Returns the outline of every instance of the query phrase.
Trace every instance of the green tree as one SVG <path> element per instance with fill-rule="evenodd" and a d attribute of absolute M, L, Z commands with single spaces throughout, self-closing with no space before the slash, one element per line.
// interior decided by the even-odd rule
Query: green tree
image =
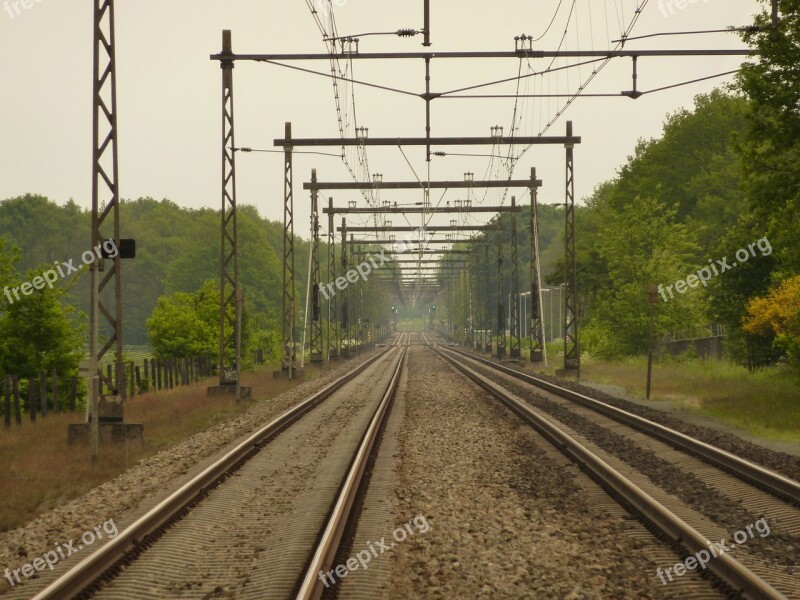
<path fill-rule="evenodd" d="M 773 280 L 778 282 L 800 271 L 800 239 L 797 234 L 800 229 L 800 80 L 797 69 L 800 62 L 800 0 L 779 0 L 780 22 L 774 36 L 771 26 L 771 16 L 766 10 L 756 17 L 757 28 L 742 35 L 758 55 L 743 65 L 738 77 L 738 85 L 750 100 L 747 126 L 740 148 L 746 175 L 745 186 L 748 201 L 760 224 L 764 224 L 775 251 L 776 262 Z M 760 0 L 761 4 L 770 7 L 772 2 Z"/>
<path fill-rule="evenodd" d="M 697 248 L 691 240 L 686 226 L 676 222 L 677 208 L 668 208 L 655 197 L 637 197 L 619 211 L 606 209 L 598 240 L 599 251 L 608 267 L 608 284 L 597 293 L 584 337 L 586 349 L 595 354 L 607 357 L 641 353 L 647 350 L 650 307 L 648 289 L 651 284 L 666 286 L 696 271 L 692 261 Z M 657 297 L 655 309 L 655 330 L 657 334 L 684 329 L 702 321 L 703 296 L 699 289 L 672 298 L 663 286 L 663 294 Z"/>
<path fill-rule="evenodd" d="M 41 371 L 49 372 L 54 369 L 62 376 L 75 373 L 81 358 L 85 329 L 77 322 L 74 308 L 62 305 L 61 300 L 65 292 L 62 288 L 43 288 L 8 304 L 0 320 L 0 331 L 3 341 L 2 371 L 23 376 L 32 376 Z M 27 273 L 29 281 L 42 274 L 44 268 Z"/>
<path fill-rule="evenodd" d="M 216 301 L 216 311 L 208 307 L 209 295 L 204 288 L 194 294 L 180 292 L 159 298 L 153 312 L 146 322 L 150 343 L 157 358 L 183 358 L 215 352 L 218 347 L 218 326 L 219 297 Z"/>

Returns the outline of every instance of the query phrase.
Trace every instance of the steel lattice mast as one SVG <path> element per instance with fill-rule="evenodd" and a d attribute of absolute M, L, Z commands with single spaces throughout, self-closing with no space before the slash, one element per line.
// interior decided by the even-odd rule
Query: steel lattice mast
<path fill-rule="evenodd" d="M 238 333 L 240 329 L 241 317 L 239 278 L 235 156 L 233 75 L 234 61 L 222 59 L 222 183 L 220 243 L 220 315 L 219 376 L 220 386 L 237 386 L 240 374 L 240 356 L 241 352 Z M 231 32 L 226 29 L 223 33 L 223 55 L 232 53 Z"/>
<path fill-rule="evenodd" d="M 579 378 L 580 370 L 580 353 L 578 329 L 576 256 L 575 245 L 575 207 L 574 184 L 574 145 L 569 143 L 565 145 L 566 151 L 566 187 L 565 210 L 565 300 L 564 323 L 564 370 L 576 374 Z M 566 123 L 568 138 L 572 133 L 572 120 Z"/>
<path fill-rule="evenodd" d="M 118 250 L 114 258 L 99 259 L 91 264 L 90 331 L 89 335 L 90 377 L 98 373 L 100 362 L 109 350 L 115 349 L 115 365 L 114 382 L 99 372 L 100 381 L 110 390 L 124 399 L 126 390 L 123 357 L 121 279 L 120 206 L 118 168 L 118 146 L 114 0 L 96 0 L 94 4 L 93 65 L 93 118 L 92 203 L 91 242 L 94 249 L 106 240 L 113 239 Z M 103 300 L 105 290 L 113 290 L 113 306 L 108 306 Z M 100 314 L 108 327 L 99 327 Z M 106 269 L 107 262 L 112 266 Z"/>

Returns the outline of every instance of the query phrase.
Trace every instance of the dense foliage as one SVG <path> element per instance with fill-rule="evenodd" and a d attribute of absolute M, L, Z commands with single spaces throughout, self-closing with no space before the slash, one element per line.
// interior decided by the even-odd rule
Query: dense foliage
<path fill-rule="evenodd" d="M 36 377 L 41 370 L 49 374 L 54 370 L 60 375 L 61 392 L 65 395 L 69 384 L 67 376 L 75 375 L 81 358 L 85 331 L 74 308 L 62 304 L 65 288 L 47 286 L 41 276 L 51 265 L 24 271 L 18 269 L 19 251 L 0 238 L 0 287 L 3 291 L 0 307 L 0 374 L 16 375 L 23 379 L 27 377 Z"/>

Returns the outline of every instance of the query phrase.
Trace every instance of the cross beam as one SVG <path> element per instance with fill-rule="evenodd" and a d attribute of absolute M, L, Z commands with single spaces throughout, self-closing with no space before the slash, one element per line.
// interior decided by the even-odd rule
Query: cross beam
<path fill-rule="evenodd" d="M 418 181 L 396 182 L 369 181 L 365 182 L 305 182 L 302 187 L 306 190 L 382 190 L 391 189 L 395 190 L 444 189 L 498 188 L 527 187 L 542 187 L 542 180 L 505 180 L 479 181 L 461 181 L 440 181 L 422 182 Z"/>
<path fill-rule="evenodd" d="M 447 249 L 432 249 L 423 251 L 415 250 L 408 250 L 397 252 L 391 252 L 395 255 L 412 254 L 429 254 L 433 255 L 446 254 L 468 254 L 471 252 L 469 250 Z"/>
<path fill-rule="evenodd" d="M 393 264 L 440 264 L 443 262 L 462 263 L 466 263 L 466 259 L 460 258 L 455 258 L 451 259 L 424 259 L 414 260 L 416 259 L 398 260 L 394 259 L 390 261 L 392 265 Z"/>
<path fill-rule="evenodd" d="M 391 231 L 400 232 L 411 232 L 418 231 L 420 227 L 407 226 L 377 227 L 373 226 L 348 226 L 346 231 L 355 233 L 364 232 L 387 232 Z M 483 231 L 492 230 L 497 227 L 489 225 L 431 225 L 426 227 L 425 231 Z M 339 228 L 340 232 L 343 229 Z"/>
<path fill-rule="evenodd" d="M 589 58 L 668 57 L 727 56 L 748 56 L 757 54 L 750 50 L 732 49 L 677 49 L 655 50 L 565 50 L 551 51 L 522 49 L 514 51 L 483 51 L 421 52 L 373 52 L 369 53 L 345 52 L 332 54 L 316 53 L 307 53 L 289 54 L 283 53 L 261 54 L 210 54 L 210 60 L 245 61 L 265 62 L 274 61 L 329 61 L 335 59 L 346 61 L 354 60 L 401 59 L 436 59 L 481 58 L 493 59 L 504 58 L 526 59 L 549 58 Z"/>
<path fill-rule="evenodd" d="M 382 207 L 370 208 L 366 207 L 360 208 L 323 208 L 323 213 L 327 214 L 331 213 L 336 214 L 455 214 L 464 212 L 477 213 L 490 213 L 519 212 L 521 207 L 499 206 L 458 206 L 454 207 L 433 207 L 429 208 L 417 207 Z"/>
<path fill-rule="evenodd" d="M 523 145 L 558 145 L 581 144 L 581 136 L 531 136 L 523 137 L 489 136 L 487 137 L 433 137 L 429 139 L 422 137 L 371 138 L 367 137 L 343 138 L 305 138 L 277 139 L 273 142 L 275 146 L 287 148 L 312 147 L 372 146 L 436 146 Z"/>
<path fill-rule="evenodd" d="M 371 239 L 363 238 L 361 239 L 347 240 L 346 243 L 361 244 L 365 245 L 394 244 L 412 245 L 417 246 L 420 244 L 424 245 L 431 244 L 442 244 L 465 243 L 476 243 L 472 240 L 455 240 L 439 239 L 411 240 Z"/>

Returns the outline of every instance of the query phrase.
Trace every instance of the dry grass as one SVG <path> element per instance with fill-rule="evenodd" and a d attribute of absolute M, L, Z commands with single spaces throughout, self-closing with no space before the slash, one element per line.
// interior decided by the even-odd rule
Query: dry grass
<path fill-rule="evenodd" d="M 298 382 L 272 378 L 273 367 L 264 366 L 254 373 L 245 373 L 243 384 L 253 387 L 253 399 L 237 405 L 234 399 L 223 397 L 206 398 L 206 386 L 217 384 L 214 378 L 194 385 L 142 395 L 126 403 L 125 421 L 145 424 L 145 444 L 143 448 L 103 445 L 98 463 L 92 466 L 87 444 L 67 445 L 67 425 L 83 421 L 82 413 L 50 414 L 43 419 L 39 416 L 35 425 L 25 420 L 22 426 L 4 430 L 0 427 L 0 509 L 0 531 L 6 531 L 27 523 L 38 515 L 79 496 L 122 473 L 140 461 L 218 423 L 229 419 L 243 412 L 254 403 L 274 397 L 296 386 Z M 329 369 L 331 364 L 318 368 L 306 365 L 305 381 Z"/>

